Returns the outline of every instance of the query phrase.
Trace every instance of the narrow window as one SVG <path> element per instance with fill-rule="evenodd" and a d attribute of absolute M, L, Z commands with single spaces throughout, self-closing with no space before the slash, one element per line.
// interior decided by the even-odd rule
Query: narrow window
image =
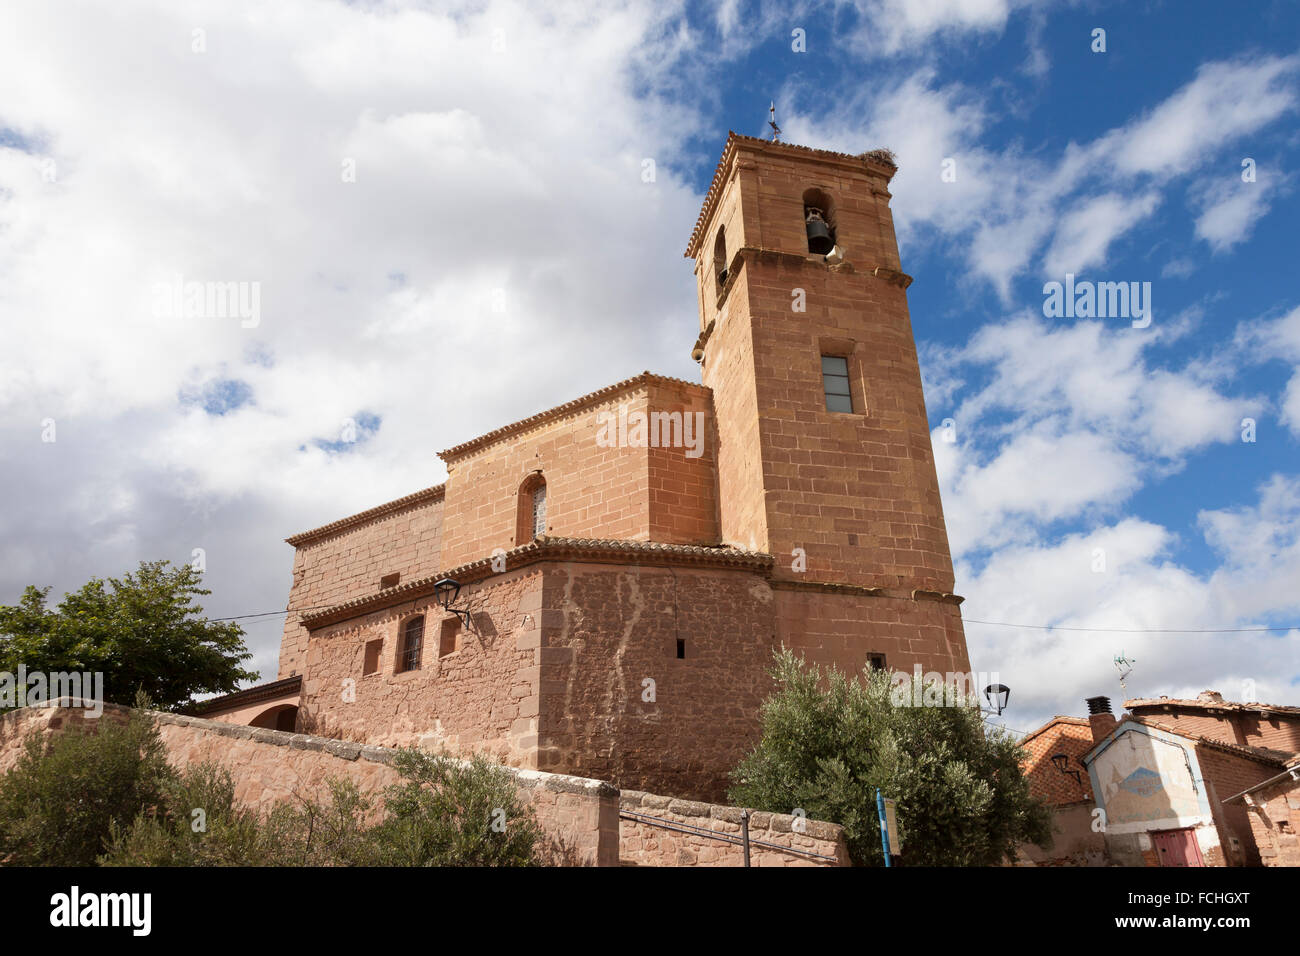
<path fill-rule="evenodd" d="M 725 285 L 728 275 L 728 268 L 724 227 L 720 226 L 715 241 L 713 253 L 713 268 L 719 290 Z"/>
<path fill-rule="evenodd" d="M 532 495 L 532 511 L 533 537 L 544 535 L 546 530 L 546 519 L 547 489 L 544 482 L 534 488 Z"/>
<path fill-rule="evenodd" d="M 821 355 L 823 383 L 827 410 L 835 412 L 852 412 L 853 408 L 849 388 L 849 380 L 847 358 L 840 356 Z"/>
<path fill-rule="evenodd" d="M 516 545 L 524 545 L 547 532 L 547 489 L 545 480 L 539 471 L 528 476 L 521 485 L 518 494 L 518 505 L 517 528 L 515 540 Z"/>
<path fill-rule="evenodd" d="M 365 646 L 363 670 L 363 676 L 369 675 L 377 672 L 379 668 L 379 662 L 381 657 L 383 640 L 381 639 L 372 640 L 367 642 Z"/>
<path fill-rule="evenodd" d="M 403 628 L 397 671 L 402 672 L 420 669 L 424 627 L 424 616 L 417 616 L 407 621 Z"/>
<path fill-rule="evenodd" d="M 685 639 L 676 639 L 676 655 L 677 659 L 685 659 Z"/>
<path fill-rule="evenodd" d="M 442 622 L 439 639 L 439 657 L 443 658 L 459 650 L 460 620 L 457 618 L 449 618 Z"/>

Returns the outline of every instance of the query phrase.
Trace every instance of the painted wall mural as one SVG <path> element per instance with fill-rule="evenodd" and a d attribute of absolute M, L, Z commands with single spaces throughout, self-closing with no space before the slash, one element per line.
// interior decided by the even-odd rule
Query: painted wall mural
<path fill-rule="evenodd" d="M 1193 778 L 1191 764 L 1195 757 L 1174 738 L 1148 735 L 1132 729 L 1118 738 L 1096 758 L 1095 765 L 1108 820 L 1112 824 L 1186 821 L 1202 814 L 1203 808 L 1198 784 Z"/>

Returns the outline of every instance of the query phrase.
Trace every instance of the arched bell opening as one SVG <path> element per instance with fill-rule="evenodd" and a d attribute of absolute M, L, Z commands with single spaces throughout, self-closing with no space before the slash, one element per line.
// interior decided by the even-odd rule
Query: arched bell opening
<path fill-rule="evenodd" d="M 836 248 L 835 210 L 833 199 L 820 189 L 812 188 L 805 191 L 803 198 L 805 226 L 809 254 L 828 255 Z"/>

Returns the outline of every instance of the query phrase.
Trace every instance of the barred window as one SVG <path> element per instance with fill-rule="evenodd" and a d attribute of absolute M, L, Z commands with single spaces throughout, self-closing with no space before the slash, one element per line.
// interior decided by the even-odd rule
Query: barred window
<path fill-rule="evenodd" d="M 850 395 L 847 359 L 841 356 L 822 355 L 821 359 L 824 390 L 827 410 L 837 412 L 854 412 Z"/>
<path fill-rule="evenodd" d="M 401 672 L 420 669 L 424 627 L 424 616 L 417 616 L 408 620 L 403 627 L 402 637 L 397 670 Z"/>
<path fill-rule="evenodd" d="M 547 490 L 544 482 L 537 485 L 532 492 L 532 511 L 533 537 L 545 535 L 546 527 L 546 516 Z"/>
<path fill-rule="evenodd" d="M 514 541 L 516 545 L 525 545 L 539 536 L 546 534 L 547 528 L 547 488 L 545 480 L 540 471 L 535 471 L 526 477 L 519 487 L 516 533 Z"/>

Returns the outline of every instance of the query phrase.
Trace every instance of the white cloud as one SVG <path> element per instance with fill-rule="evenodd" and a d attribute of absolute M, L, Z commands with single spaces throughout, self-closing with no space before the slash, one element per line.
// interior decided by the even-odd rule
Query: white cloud
<path fill-rule="evenodd" d="M 1153 213 L 1159 203 L 1159 194 L 1149 192 L 1137 197 L 1127 197 L 1112 193 L 1086 199 L 1063 212 L 1053 241 L 1044 260 L 1044 273 L 1053 276 L 1063 276 L 1067 273 L 1081 273 L 1092 267 L 1106 264 L 1109 246 Z"/>
<path fill-rule="evenodd" d="M 1218 180 L 1206 182 L 1199 191 L 1202 209 L 1195 222 L 1195 235 L 1210 244 L 1215 253 L 1225 252 L 1248 238 L 1259 220 L 1267 214 L 1272 201 L 1274 190 L 1261 181 L 1245 183 L 1237 176 L 1225 181 Z"/>

